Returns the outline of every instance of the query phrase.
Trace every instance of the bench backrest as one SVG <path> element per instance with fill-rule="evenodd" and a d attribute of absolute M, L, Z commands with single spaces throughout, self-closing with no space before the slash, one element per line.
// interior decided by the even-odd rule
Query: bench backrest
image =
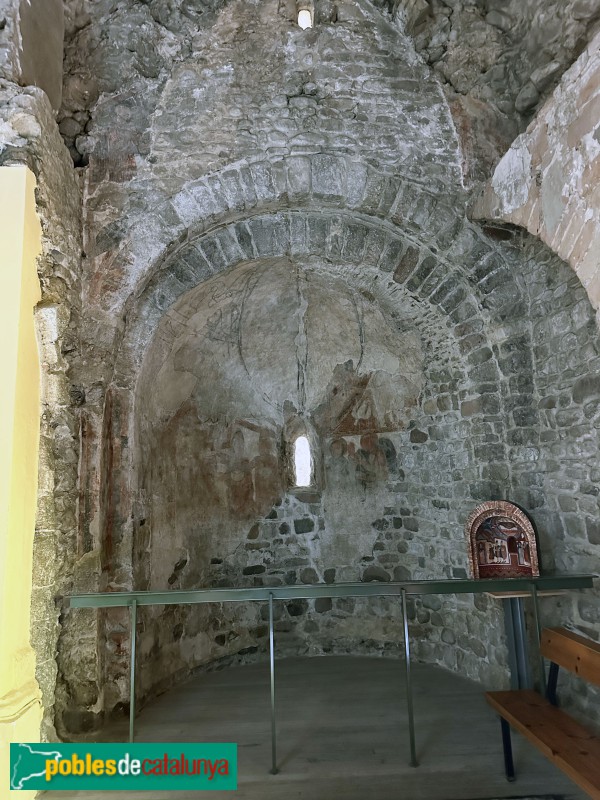
<path fill-rule="evenodd" d="M 541 652 L 544 657 L 589 682 L 600 685 L 600 644 L 564 628 L 543 629 L 541 636 Z"/>

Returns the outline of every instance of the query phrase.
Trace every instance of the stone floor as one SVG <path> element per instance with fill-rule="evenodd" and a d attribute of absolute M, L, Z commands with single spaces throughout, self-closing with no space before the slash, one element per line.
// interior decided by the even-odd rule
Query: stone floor
<path fill-rule="evenodd" d="M 270 776 L 269 678 L 267 665 L 253 665 L 202 675 L 166 694 L 142 711 L 137 722 L 136 741 L 233 741 L 239 744 L 239 789 L 235 792 L 186 792 L 184 800 L 336 800 L 517 800 L 584 800 L 585 794 L 517 734 L 514 739 L 517 780 L 511 784 L 504 779 L 499 723 L 484 701 L 482 687 L 457 675 L 429 665 L 414 665 L 414 697 L 419 768 L 411 768 L 408 763 L 408 744 L 402 665 L 392 660 L 351 657 L 324 657 L 277 661 L 278 773 Z M 174 800 L 173 792 L 51 792 L 48 800 Z M 128 728 L 123 724 L 106 733 L 102 740 L 126 739 Z"/>

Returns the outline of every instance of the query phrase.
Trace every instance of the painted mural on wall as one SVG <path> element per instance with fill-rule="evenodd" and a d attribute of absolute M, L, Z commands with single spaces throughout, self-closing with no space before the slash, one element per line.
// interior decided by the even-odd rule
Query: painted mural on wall
<path fill-rule="evenodd" d="M 363 293 L 317 258 L 306 259 L 285 257 L 243 264 L 192 289 L 167 311 L 146 354 L 138 386 L 136 443 L 139 447 L 140 515 L 144 520 L 138 540 L 144 544 L 135 557 L 136 584 L 146 589 L 189 588 L 212 584 L 233 585 L 281 566 L 281 575 L 269 579 L 287 580 L 295 565 L 286 568 L 288 558 L 303 561 L 295 566 L 311 568 L 326 525 L 341 532 L 329 557 L 332 564 L 347 545 L 349 564 L 358 554 L 347 543 L 349 502 L 357 530 L 369 530 L 382 511 L 375 495 L 393 475 L 400 480 L 396 448 L 390 435 L 409 429 L 424 383 L 423 343 L 409 320 L 396 320 L 372 295 Z M 322 449 L 323 485 L 330 488 L 326 522 L 320 496 L 315 496 L 308 511 L 290 489 L 284 454 L 289 419 L 308 420 Z M 261 519 L 266 534 L 249 533 Z M 311 526 L 296 540 L 295 529 Z M 282 517 L 284 508 L 290 509 L 290 521 Z M 185 561 L 186 567 L 175 571 L 175 565 Z"/>
<path fill-rule="evenodd" d="M 141 415 L 150 433 L 179 412 L 183 404 L 190 401 L 204 420 L 256 420 L 273 430 L 281 428 L 288 408 L 312 418 L 315 429 L 324 434 L 357 435 L 407 429 L 423 386 L 423 356 L 420 338 L 409 322 L 396 320 L 372 297 L 366 297 L 317 259 L 280 258 L 241 266 L 192 290 L 165 314 L 145 361 L 144 374 L 153 388 L 141 400 Z"/>
<path fill-rule="evenodd" d="M 472 575 L 475 579 L 482 578 L 513 578 L 539 575 L 538 555 L 535 533 L 531 522 L 525 513 L 515 505 L 504 501 L 489 501 L 480 505 L 470 514 L 465 528 L 469 549 L 469 558 Z"/>

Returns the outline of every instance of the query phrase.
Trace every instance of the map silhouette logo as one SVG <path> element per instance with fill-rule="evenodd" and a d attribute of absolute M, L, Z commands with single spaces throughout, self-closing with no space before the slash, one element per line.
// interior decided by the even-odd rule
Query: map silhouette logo
<path fill-rule="evenodd" d="M 29 789 L 28 782 L 35 778 L 46 777 L 46 762 L 50 759 L 58 761 L 61 757 L 61 751 L 53 750 L 48 745 L 21 743 L 11 745 L 11 759 L 10 786 L 11 790 L 18 790 Z"/>

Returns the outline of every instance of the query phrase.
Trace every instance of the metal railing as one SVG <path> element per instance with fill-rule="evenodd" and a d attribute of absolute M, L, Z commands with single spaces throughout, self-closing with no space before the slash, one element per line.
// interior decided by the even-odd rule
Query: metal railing
<path fill-rule="evenodd" d="M 346 597 L 395 596 L 400 598 L 402 610 L 405 658 L 405 677 L 411 766 L 417 766 L 413 703 L 412 698 L 409 623 L 407 609 L 407 596 L 432 594 L 498 593 L 525 594 L 531 597 L 539 655 L 540 624 L 538 591 L 569 590 L 592 588 L 594 575 L 554 575 L 548 576 L 506 579 L 424 580 L 382 583 L 378 582 L 302 585 L 273 587 L 178 590 L 159 592 L 124 592 L 80 594 L 69 596 L 68 601 L 71 608 L 106 608 L 129 607 L 131 625 L 129 742 L 134 742 L 137 608 L 141 606 L 259 601 L 268 602 L 269 615 L 269 652 L 271 707 L 272 775 L 277 773 L 277 753 L 275 687 L 275 647 L 273 603 L 280 600 Z M 541 682 L 545 682 L 543 657 L 539 656 Z M 516 647 L 525 646 L 517 640 Z M 526 653 L 519 653 L 520 657 L 525 658 Z"/>

